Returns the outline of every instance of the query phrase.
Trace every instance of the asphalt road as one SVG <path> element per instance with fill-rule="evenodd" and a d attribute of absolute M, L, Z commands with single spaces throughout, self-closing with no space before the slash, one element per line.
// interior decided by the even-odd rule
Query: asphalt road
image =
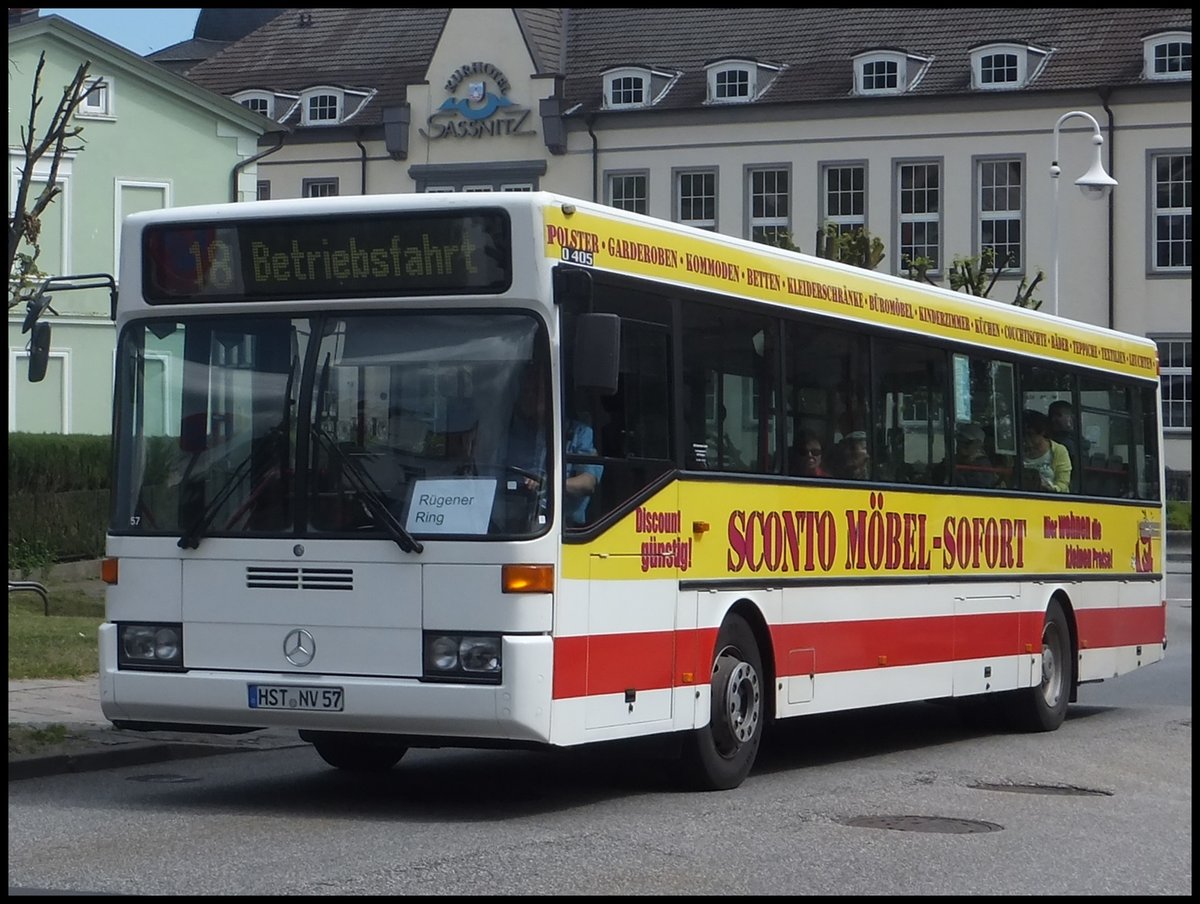
<path fill-rule="evenodd" d="M 20 781 L 9 784 L 9 889 L 127 894 L 469 894 L 1190 895 L 1192 890 L 1191 723 L 1191 605 L 1179 599 L 1168 606 L 1168 659 L 1135 675 L 1083 688 L 1062 729 L 1042 735 L 996 731 L 985 707 L 963 713 L 946 705 L 918 704 L 789 721 L 772 737 L 751 777 L 735 791 L 699 795 L 675 790 L 672 761 L 624 746 L 549 754 L 493 751 L 413 751 L 387 775 L 365 780 L 329 769 L 307 748 L 280 749 Z"/>

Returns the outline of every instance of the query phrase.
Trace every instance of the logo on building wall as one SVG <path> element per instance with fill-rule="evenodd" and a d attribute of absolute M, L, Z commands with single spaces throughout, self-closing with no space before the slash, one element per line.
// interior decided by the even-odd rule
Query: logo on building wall
<path fill-rule="evenodd" d="M 477 61 L 462 66 L 454 71 L 444 87 L 450 95 L 429 117 L 427 122 L 428 130 L 419 130 L 426 139 L 526 136 L 537 134 L 531 129 L 522 129 L 530 113 L 530 108 L 519 106 L 507 96 L 511 85 L 502 71 L 493 64 Z"/>

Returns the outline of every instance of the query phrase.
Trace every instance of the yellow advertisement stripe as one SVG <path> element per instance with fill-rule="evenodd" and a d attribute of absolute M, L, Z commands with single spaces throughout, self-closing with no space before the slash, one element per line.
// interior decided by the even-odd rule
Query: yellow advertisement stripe
<path fill-rule="evenodd" d="M 1154 506 L 1109 505 L 1068 498 L 982 497 L 881 488 L 682 480 L 662 490 L 591 543 L 564 547 L 564 577 L 588 578 L 590 554 L 613 558 L 603 572 L 608 579 L 677 577 L 681 580 L 787 580 L 993 577 L 1027 580 L 1037 575 L 1130 577 L 1163 571 L 1160 513 Z"/>
<path fill-rule="evenodd" d="M 568 215 L 559 203 L 545 207 L 545 256 L 619 273 L 665 280 L 679 284 L 841 316 L 920 333 L 969 342 L 993 349 L 1014 351 L 1151 379 L 1159 377 L 1154 343 L 1079 328 L 1066 321 L 1051 321 L 1014 306 L 924 289 L 920 284 L 902 285 L 861 270 L 861 275 L 821 264 L 818 260 L 772 249 L 754 250 L 717 238 L 690 235 L 570 206 L 574 212 Z"/>

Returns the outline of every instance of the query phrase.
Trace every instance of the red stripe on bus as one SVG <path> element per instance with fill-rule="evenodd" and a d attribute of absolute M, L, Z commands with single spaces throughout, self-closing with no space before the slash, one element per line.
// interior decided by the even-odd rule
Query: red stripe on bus
<path fill-rule="evenodd" d="M 1166 610 L 1163 605 L 1132 608 L 1077 610 L 1076 617 L 1078 638 L 1080 649 L 1092 649 L 1141 644 L 1148 645 L 1161 643 L 1165 636 L 1166 628 Z"/>
<path fill-rule="evenodd" d="M 1042 613 L 1009 613 L 779 625 L 771 628 L 776 675 L 843 672 L 884 667 L 919 665 L 1041 652 Z M 555 638 L 553 699 L 623 692 L 628 689 L 654 690 L 707 682 L 717 632 L 713 627 L 672 632 L 650 632 Z M 1160 643 L 1165 635 L 1165 610 L 1161 605 L 1135 608 L 1077 610 L 1076 617 L 1081 649 Z M 813 650 L 811 657 L 789 655 L 794 651 Z"/>

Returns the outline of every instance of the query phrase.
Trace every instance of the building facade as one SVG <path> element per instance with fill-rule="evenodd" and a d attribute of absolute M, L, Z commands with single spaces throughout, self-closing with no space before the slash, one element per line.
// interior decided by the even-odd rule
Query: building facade
<path fill-rule="evenodd" d="M 27 17 L 9 15 L 9 213 L 25 161 L 22 136 L 28 134 L 34 81 L 43 52 L 45 60 L 38 84 L 42 99 L 35 122 L 35 139 L 44 139 L 49 116 L 81 64 L 88 63 L 88 79 L 103 81 L 102 87 L 87 98 L 73 122 L 84 129 L 61 161 L 56 177 L 61 193 L 42 215 L 38 267 L 48 276 L 90 273 L 117 274 L 120 219 L 132 212 L 173 206 L 254 198 L 257 180 L 253 162 L 260 136 L 285 129 L 214 93 L 57 16 L 38 17 L 33 9 Z M 22 333 L 24 306 L 9 309 L 8 402 L 9 431 L 106 434 L 110 432 L 115 339 L 108 291 L 101 289 L 52 293 L 55 314 L 44 315 L 52 328 L 50 361 L 44 381 L 32 384 L 26 379 L 28 334 Z M 50 159 L 44 158 L 34 169 L 33 190 L 39 192 L 49 177 Z"/>
<path fill-rule="evenodd" d="M 294 128 L 280 148 L 260 162 L 260 198 L 417 191 L 549 189 L 747 238 L 778 242 L 781 232 L 802 251 L 814 251 L 819 229 L 864 230 L 884 242 L 879 269 L 904 274 L 916 260 L 934 282 L 947 285 L 956 258 L 978 257 L 988 247 L 1007 262 L 989 297 L 1007 302 L 1032 283 L 1043 311 L 1149 336 L 1158 341 L 1162 358 L 1168 469 L 1186 476 L 1191 470 L 1191 15 L 1188 9 L 568 9 L 317 9 L 288 11 L 187 72 L 188 77 Z M 1102 199 L 1087 198 L 1072 184 L 1090 170 L 1097 155 L 1118 186 Z M 1061 176 L 1050 176 L 1057 149 Z"/>
<path fill-rule="evenodd" d="M 1158 341 L 1162 361 L 1168 470 L 1179 477 L 1172 495 L 1191 495 L 1191 11 L 1185 8 L 551 9 L 287 9 L 210 53 L 195 42 L 150 55 L 195 84 L 237 102 L 286 132 L 264 133 L 258 149 L 256 196 L 263 199 L 457 190 L 553 190 L 736 236 L 815 249 L 819 233 L 864 230 L 883 244 L 877 269 L 949 284 L 957 261 L 994 252 L 1004 263 L 989 297 L 1008 302 L 1031 287 L 1042 311 L 1148 336 Z M 1098 161 L 1118 185 L 1104 197 L 1088 198 L 1073 186 Z"/>

